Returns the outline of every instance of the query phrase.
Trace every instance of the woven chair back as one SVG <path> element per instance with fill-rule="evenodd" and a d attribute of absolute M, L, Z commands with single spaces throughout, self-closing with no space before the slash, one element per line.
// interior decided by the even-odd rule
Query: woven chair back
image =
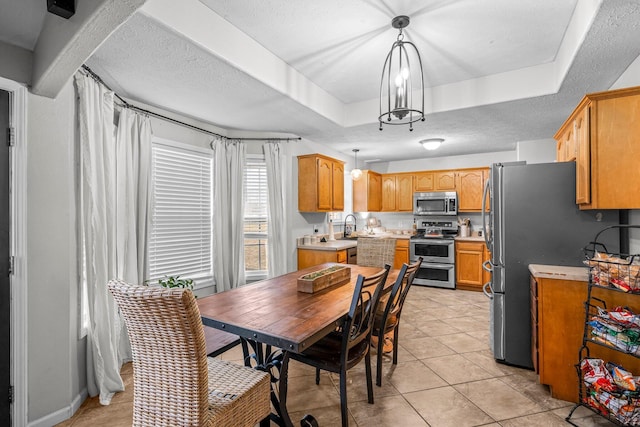
<path fill-rule="evenodd" d="M 395 258 L 396 239 L 390 238 L 374 238 L 360 237 L 357 241 L 357 264 L 363 266 L 376 267 L 383 268 L 386 264 L 393 266 Z"/>
<path fill-rule="evenodd" d="M 119 307 L 126 324 L 132 348 L 134 375 L 134 426 L 167 425 L 194 425 L 202 426 L 210 424 L 208 406 L 208 368 L 205 339 L 199 311 L 195 298 L 190 290 L 130 285 L 121 281 L 109 281 L 108 287 Z"/>

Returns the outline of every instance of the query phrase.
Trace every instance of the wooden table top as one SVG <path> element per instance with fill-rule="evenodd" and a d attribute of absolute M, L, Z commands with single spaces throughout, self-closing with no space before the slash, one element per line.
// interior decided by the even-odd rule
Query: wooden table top
<path fill-rule="evenodd" d="M 335 265 L 337 263 L 326 263 L 202 298 L 197 299 L 203 324 L 238 335 L 244 338 L 298 353 L 304 350 L 336 328 L 349 309 L 358 275 L 368 276 L 380 272 L 380 268 L 347 265 L 351 268 L 351 281 L 343 285 L 334 286 L 313 294 L 297 292 L 297 279 L 305 274 Z M 399 270 L 390 270 L 384 290 L 390 289 L 397 277 Z"/>

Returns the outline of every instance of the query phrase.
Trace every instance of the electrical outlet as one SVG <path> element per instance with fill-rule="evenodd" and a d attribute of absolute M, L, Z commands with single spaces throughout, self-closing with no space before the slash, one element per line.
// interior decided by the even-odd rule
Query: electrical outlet
<path fill-rule="evenodd" d="M 314 234 L 317 234 L 319 230 L 318 226 L 314 224 L 313 226 L 313 230 Z"/>

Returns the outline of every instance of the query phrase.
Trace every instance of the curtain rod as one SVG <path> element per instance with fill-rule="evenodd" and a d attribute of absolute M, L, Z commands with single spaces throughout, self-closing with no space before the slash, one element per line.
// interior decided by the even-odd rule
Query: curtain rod
<path fill-rule="evenodd" d="M 285 138 L 278 138 L 274 137 L 262 138 L 233 138 L 186 123 L 170 117 L 141 108 L 130 103 L 125 100 L 112 89 L 93 71 L 87 65 L 83 64 L 82 69 L 88 73 L 92 78 L 114 93 L 114 95 L 124 107 L 170 122 L 204 133 L 225 139 L 249 141 L 279 141 L 283 140 L 287 141 L 296 140 L 301 140 L 301 137 Z"/>

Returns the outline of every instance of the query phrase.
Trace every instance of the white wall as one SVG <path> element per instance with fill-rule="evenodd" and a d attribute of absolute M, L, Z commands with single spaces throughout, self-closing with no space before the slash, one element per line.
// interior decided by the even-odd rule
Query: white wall
<path fill-rule="evenodd" d="M 55 100 L 30 94 L 28 98 L 27 161 L 27 194 L 28 324 L 27 344 L 28 348 L 28 421 L 32 422 L 60 410 L 65 410 L 86 386 L 86 370 L 84 358 L 85 341 L 78 339 L 78 293 L 75 185 L 76 160 L 75 151 L 75 95 L 73 87 L 69 82 Z"/>

